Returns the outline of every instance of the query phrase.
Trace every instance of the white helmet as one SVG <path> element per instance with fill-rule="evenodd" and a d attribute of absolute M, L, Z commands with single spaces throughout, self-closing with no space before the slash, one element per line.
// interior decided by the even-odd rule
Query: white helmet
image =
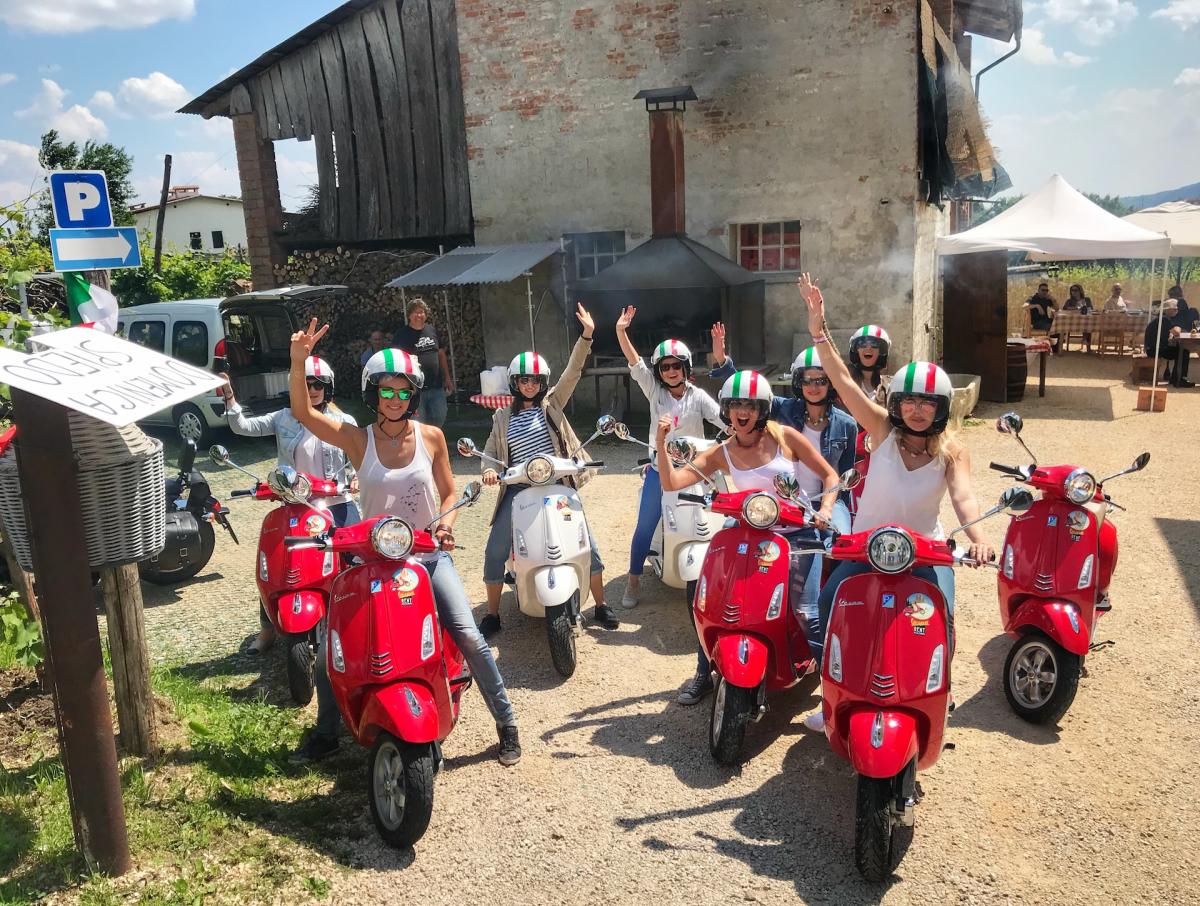
<path fill-rule="evenodd" d="M 887 405 L 890 420 L 894 426 L 915 435 L 928 436 L 943 433 L 948 422 L 953 389 L 949 376 L 933 362 L 916 361 L 908 364 L 895 373 L 889 385 Z M 933 423 L 929 429 L 919 432 L 913 431 L 905 426 L 900 414 L 900 404 L 904 399 L 913 397 L 935 400 L 937 407 Z"/>
<path fill-rule="evenodd" d="M 543 393 L 547 388 L 550 374 L 550 368 L 545 358 L 533 351 L 519 353 L 511 362 L 508 369 L 510 391 L 514 394 L 518 394 L 517 379 L 521 376 L 533 376 L 538 378 Z"/>
<path fill-rule="evenodd" d="M 305 361 L 305 380 L 312 379 L 319 381 L 328 387 L 327 399 L 333 395 L 335 388 L 334 372 L 330 365 L 323 359 L 315 356 L 308 356 Z"/>
<path fill-rule="evenodd" d="M 771 409 L 773 396 L 769 382 L 762 374 L 748 369 L 737 372 L 726 380 L 719 393 L 720 412 L 722 419 L 727 425 L 731 424 L 729 413 L 730 404 L 736 400 L 748 400 L 758 403 L 759 415 L 755 430 L 760 430 L 764 427 Z"/>
<path fill-rule="evenodd" d="M 855 331 L 851 337 L 849 347 L 849 356 L 851 363 L 857 367 L 863 367 L 858 355 L 858 348 L 865 343 L 874 341 L 880 348 L 878 359 L 873 367 L 878 373 L 886 369 L 891 343 L 889 335 L 882 327 L 872 324 L 868 324 Z"/>
<path fill-rule="evenodd" d="M 663 359 L 676 358 L 683 364 L 684 381 L 690 380 L 692 371 L 692 355 L 690 349 L 681 341 L 674 339 L 666 339 L 656 346 L 651 356 L 651 365 L 658 383 L 669 387 L 658 372 L 658 365 Z"/>
<path fill-rule="evenodd" d="M 798 398 L 802 397 L 802 383 L 804 370 L 812 369 L 825 370 L 820 357 L 819 350 L 814 346 L 810 346 L 802 351 L 793 362 L 791 368 L 792 386 L 794 395 Z M 830 403 L 836 398 L 836 392 L 830 383 L 827 387 L 825 396 L 821 402 Z"/>
<path fill-rule="evenodd" d="M 378 387 L 382 380 L 389 377 L 403 377 L 408 380 L 416 392 L 410 400 L 404 418 L 410 418 L 416 412 L 419 399 L 419 392 L 424 384 L 424 376 L 416 357 L 403 350 L 395 348 L 386 348 L 373 354 L 368 360 L 362 371 L 362 397 L 365 405 L 373 411 L 377 409 L 378 397 Z"/>

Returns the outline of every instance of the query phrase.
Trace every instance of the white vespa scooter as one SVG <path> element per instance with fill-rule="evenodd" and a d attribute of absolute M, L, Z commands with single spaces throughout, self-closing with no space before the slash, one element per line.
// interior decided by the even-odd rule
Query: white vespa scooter
<path fill-rule="evenodd" d="M 668 587 L 686 589 L 687 602 L 691 603 L 710 541 L 722 527 L 725 517 L 696 504 L 680 500 L 680 494 L 702 496 L 709 490 L 721 491 L 721 486 L 697 472 L 698 482 L 680 491 L 664 491 L 662 497 L 662 517 L 654 537 L 648 561 L 656 576 Z M 692 467 L 691 460 L 700 452 L 713 446 L 715 442 L 702 438 L 679 436 L 667 441 L 667 451 L 677 468 Z M 617 437 L 645 448 L 645 442 L 631 437 L 624 424 L 619 424 L 613 432 Z"/>
<path fill-rule="evenodd" d="M 582 503 L 577 491 L 563 481 L 604 464 L 579 458 L 587 445 L 601 435 L 613 434 L 619 424 L 610 415 L 599 418 L 596 432 L 569 457 L 538 455 L 510 467 L 481 452 L 469 437 L 457 441 L 459 455 L 479 457 L 497 465 L 501 485 L 532 485 L 516 495 L 512 507 L 513 552 L 508 571 L 515 576 L 514 592 L 520 611 L 528 616 L 545 619 L 552 662 L 557 673 L 568 678 L 575 672 L 577 661 L 574 627 L 581 623 L 581 613 L 588 594 L 592 551 Z"/>

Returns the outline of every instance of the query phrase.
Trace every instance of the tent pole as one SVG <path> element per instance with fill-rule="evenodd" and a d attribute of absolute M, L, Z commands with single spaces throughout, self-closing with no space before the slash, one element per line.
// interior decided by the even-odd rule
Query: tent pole
<path fill-rule="evenodd" d="M 446 329 L 449 341 L 450 365 L 452 383 L 455 388 L 455 410 L 457 415 L 458 409 L 458 384 L 456 370 L 457 366 L 455 352 L 453 334 L 453 329 L 450 317 L 449 301 L 448 300 L 449 293 L 447 289 L 442 290 Z"/>
<path fill-rule="evenodd" d="M 524 275 L 526 280 L 527 290 L 527 303 L 531 341 L 531 347 L 532 351 L 536 352 L 536 342 L 534 334 L 534 320 L 531 279 L 532 273 L 527 271 Z"/>

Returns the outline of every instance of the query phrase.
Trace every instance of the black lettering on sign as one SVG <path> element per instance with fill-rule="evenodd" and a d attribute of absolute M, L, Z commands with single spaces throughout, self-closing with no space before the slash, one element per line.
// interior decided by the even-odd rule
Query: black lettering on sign
<path fill-rule="evenodd" d="M 112 407 L 96 399 L 97 394 L 91 394 L 83 397 L 77 397 L 72 400 L 73 408 L 80 406 L 110 416 L 114 416 L 118 413 Z"/>
<path fill-rule="evenodd" d="M 119 350 L 107 350 L 100 348 L 105 344 L 91 339 L 79 343 L 78 354 L 86 357 L 101 367 L 114 368 L 132 362 L 132 356 Z"/>
<path fill-rule="evenodd" d="M 6 374 L 40 384 L 48 386 L 60 386 L 63 382 L 52 375 L 44 373 L 40 370 L 31 367 L 31 360 L 27 358 L 25 362 L 17 364 L 0 367 L 0 373 Z"/>

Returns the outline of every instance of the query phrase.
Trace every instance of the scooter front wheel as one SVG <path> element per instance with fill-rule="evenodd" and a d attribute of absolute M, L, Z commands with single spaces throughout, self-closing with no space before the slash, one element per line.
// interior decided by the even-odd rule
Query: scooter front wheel
<path fill-rule="evenodd" d="M 575 608 L 568 606 L 576 601 L 574 597 L 568 604 L 547 607 L 545 611 L 546 628 L 552 663 L 556 671 L 564 678 L 572 677 L 577 665 L 576 639 L 572 624 L 572 613 Z"/>
<path fill-rule="evenodd" d="M 718 681 L 710 718 L 710 752 L 717 762 L 724 765 L 734 764 L 740 759 L 746 731 L 755 703 L 755 690 L 732 685 L 722 676 Z"/>
<path fill-rule="evenodd" d="M 1038 724 L 1057 723 L 1073 703 L 1082 669 L 1082 658 L 1064 649 L 1047 636 L 1040 633 L 1033 633 L 1023 637 L 1014 644 L 1007 657 L 1004 669 L 1004 688 L 1006 697 L 1014 712 L 1024 720 Z"/>
<path fill-rule="evenodd" d="M 311 702 L 314 690 L 315 657 L 309 634 L 292 634 L 287 636 L 287 671 L 290 695 L 295 704 L 303 706 Z"/>
<path fill-rule="evenodd" d="M 901 827 L 894 814 L 893 803 L 895 796 L 894 778 L 873 778 L 859 774 L 857 784 L 855 828 L 855 864 L 861 875 L 868 881 L 877 882 L 886 880 L 897 866 L 906 848 L 905 841 L 898 839 L 901 830 L 911 835 L 912 827 Z"/>
<path fill-rule="evenodd" d="M 381 731 L 368 757 L 368 796 L 373 820 L 383 841 L 393 848 L 409 848 L 424 835 L 432 816 L 434 791 L 435 760 L 433 748 L 430 744 L 417 745 L 405 743 L 388 733 Z"/>

